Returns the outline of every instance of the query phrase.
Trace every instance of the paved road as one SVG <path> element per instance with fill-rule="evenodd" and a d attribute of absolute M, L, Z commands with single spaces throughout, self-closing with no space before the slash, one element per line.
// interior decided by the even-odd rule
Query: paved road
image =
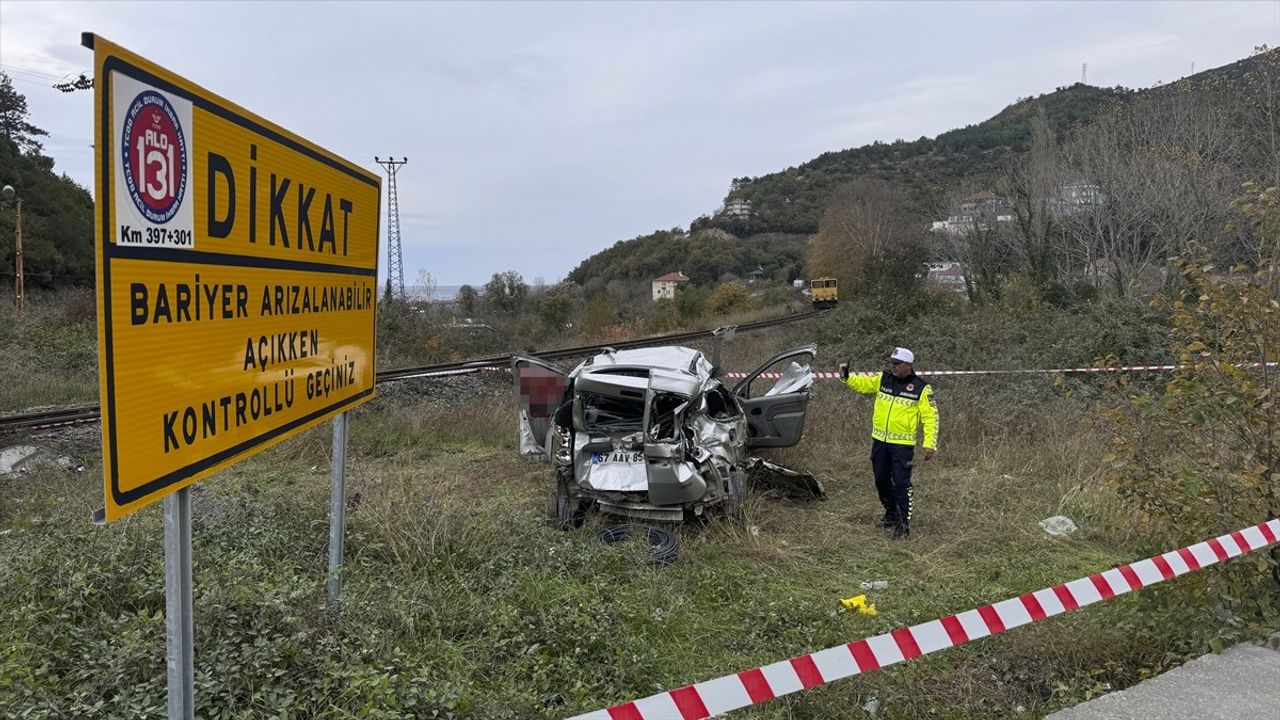
<path fill-rule="evenodd" d="M 1228 649 L 1220 655 L 1206 655 L 1126 690 L 1112 693 L 1047 716 L 1045 720 L 1272 720 L 1280 717 L 1280 650 L 1254 644 L 1241 644 Z"/>

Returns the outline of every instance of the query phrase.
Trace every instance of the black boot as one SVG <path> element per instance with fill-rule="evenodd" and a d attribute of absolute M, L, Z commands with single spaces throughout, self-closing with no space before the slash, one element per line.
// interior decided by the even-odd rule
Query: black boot
<path fill-rule="evenodd" d="M 878 522 L 878 526 L 883 529 L 887 529 L 892 528 L 898 525 L 897 519 L 886 513 Z"/>
<path fill-rule="evenodd" d="M 898 523 L 893 526 L 892 539 L 896 540 L 900 540 L 909 538 L 911 533 L 908 525 L 904 523 Z"/>

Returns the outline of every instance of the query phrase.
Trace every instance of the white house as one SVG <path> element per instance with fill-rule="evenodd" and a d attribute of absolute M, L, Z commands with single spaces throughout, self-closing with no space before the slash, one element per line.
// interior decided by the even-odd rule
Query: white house
<path fill-rule="evenodd" d="M 670 299 L 674 298 L 676 287 L 680 284 L 690 282 L 690 278 L 686 276 L 680 271 L 676 271 L 657 278 L 652 281 L 652 299 L 656 301 L 663 298 Z"/>
<path fill-rule="evenodd" d="M 1013 221 L 1013 215 L 1007 212 L 1007 206 L 1003 199 L 988 191 L 984 191 L 968 196 L 960 202 L 956 213 L 950 216 L 945 221 L 933 221 L 930 230 L 935 233 L 941 233 L 953 236 L 964 236 L 977 229 L 985 231 L 991 227 L 989 223 L 992 219 L 997 223 L 1007 223 Z"/>
<path fill-rule="evenodd" d="M 748 218 L 752 213 L 752 205 L 750 200 L 734 199 L 726 202 L 718 214 L 723 216 L 741 218 Z"/>
<path fill-rule="evenodd" d="M 927 262 L 927 277 L 928 281 L 942 288 L 961 294 L 966 293 L 963 269 L 960 263 L 952 261 Z"/>

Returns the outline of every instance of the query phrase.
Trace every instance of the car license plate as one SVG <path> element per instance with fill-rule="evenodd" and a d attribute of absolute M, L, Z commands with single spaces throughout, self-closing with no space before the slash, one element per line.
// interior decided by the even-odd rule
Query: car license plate
<path fill-rule="evenodd" d="M 637 464 L 643 462 L 643 456 L 642 452 L 636 451 L 613 451 L 605 453 L 593 452 L 591 461 L 593 465 L 612 464 Z"/>

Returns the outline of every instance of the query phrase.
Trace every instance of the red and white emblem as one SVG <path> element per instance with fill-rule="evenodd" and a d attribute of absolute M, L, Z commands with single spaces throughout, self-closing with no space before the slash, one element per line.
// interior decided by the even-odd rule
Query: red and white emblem
<path fill-rule="evenodd" d="M 174 217 L 182 205 L 187 183 L 188 150 L 178 114 L 165 96 L 153 90 L 145 90 L 137 95 L 129 105 L 125 115 L 119 155 L 128 192 L 134 204 L 145 219 L 156 224 L 164 224 Z"/>

